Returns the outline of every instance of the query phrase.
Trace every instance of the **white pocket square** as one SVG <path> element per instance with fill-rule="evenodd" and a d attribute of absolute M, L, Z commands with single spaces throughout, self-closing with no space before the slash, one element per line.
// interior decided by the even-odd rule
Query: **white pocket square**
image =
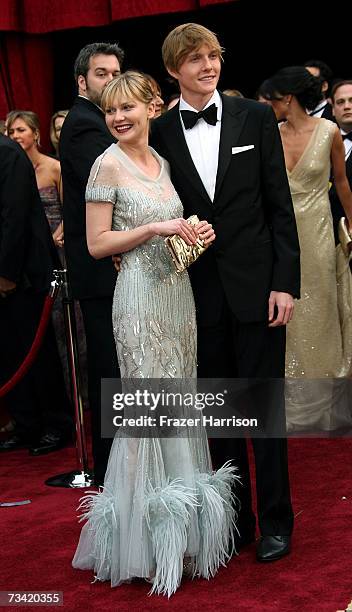
<path fill-rule="evenodd" d="M 252 149 L 254 149 L 254 145 L 252 144 L 253 145 L 240 146 L 236 147 L 232 147 L 232 154 L 236 154 L 239 153 Z"/>

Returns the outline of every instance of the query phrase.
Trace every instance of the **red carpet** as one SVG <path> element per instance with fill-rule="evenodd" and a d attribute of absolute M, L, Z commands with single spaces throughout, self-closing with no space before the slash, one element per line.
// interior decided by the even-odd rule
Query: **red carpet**
<path fill-rule="evenodd" d="M 72 447 L 40 458 L 29 457 L 27 451 L 3 454 L 1 458 L 1 502 L 30 499 L 33 503 L 20 507 L 0 507 L 1 559 L 1 575 L 0 590 L 63 591 L 65 610 L 105 610 L 121 612 L 157 610 L 188 610 L 205 612 L 220 609 L 238 612 L 335 612 L 346 608 L 352 597 L 351 559 L 352 545 L 352 491 L 351 474 L 352 440 L 290 440 L 290 461 L 293 498 L 296 520 L 292 555 L 278 562 L 266 565 L 257 563 L 254 557 L 254 545 L 247 548 L 211 581 L 197 580 L 184 582 L 179 591 L 169 600 L 160 596 L 148 596 L 149 584 L 138 582 L 113 589 L 106 583 L 90 584 L 93 578 L 91 573 L 72 569 L 71 562 L 80 530 L 75 511 L 83 491 L 53 488 L 43 485 L 46 477 L 75 469 L 75 452 Z"/>

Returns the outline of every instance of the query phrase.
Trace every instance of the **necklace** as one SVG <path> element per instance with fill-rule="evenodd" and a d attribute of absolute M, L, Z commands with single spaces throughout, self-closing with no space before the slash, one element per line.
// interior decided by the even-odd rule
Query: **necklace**
<path fill-rule="evenodd" d="M 33 161 L 32 164 L 33 166 L 35 173 L 40 165 L 40 158 L 38 161 L 34 163 Z"/>

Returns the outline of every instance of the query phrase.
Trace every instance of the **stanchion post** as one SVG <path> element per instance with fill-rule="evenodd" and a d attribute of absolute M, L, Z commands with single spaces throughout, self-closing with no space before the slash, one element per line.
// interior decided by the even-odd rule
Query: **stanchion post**
<path fill-rule="evenodd" d="M 62 293 L 65 327 L 67 348 L 69 367 L 70 379 L 75 418 L 76 442 L 78 470 L 72 472 L 52 477 L 46 480 L 46 485 L 53 486 L 72 487 L 77 488 L 90 487 L 92 484 L 92 478 L 88 466 L 88 457 L 84 423 L 83 403 L 81 389 L 81 379 L 79 365 L 79 356 L 76 320 L 74 306 L 74 301 L 70 295 L 67 278 L 67 272 L 65 268 L 62 270 L 54 270 L 55 281 L 60 284 Z"/>

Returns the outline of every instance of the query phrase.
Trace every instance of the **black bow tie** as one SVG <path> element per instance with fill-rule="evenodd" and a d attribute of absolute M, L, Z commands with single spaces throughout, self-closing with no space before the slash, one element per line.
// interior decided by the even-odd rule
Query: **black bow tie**
<path fill-rule="evenodd" d="M 344 134 L 342 136 L 343 140 L 347 140 L 345 139 L 352 141 L 352 131 L 348 132 L 350 133 Z"/>
<path fill-rule="evenodd" d="M 217 107 L 214 102 L 213 104 L 198 113 L 193 111 L 185 110 L 181 110 L 182 119 L 186 130 L 194 127 L 199 119 L 202 118 L 209 124 L 215 126 L 217 122 Z"/>

